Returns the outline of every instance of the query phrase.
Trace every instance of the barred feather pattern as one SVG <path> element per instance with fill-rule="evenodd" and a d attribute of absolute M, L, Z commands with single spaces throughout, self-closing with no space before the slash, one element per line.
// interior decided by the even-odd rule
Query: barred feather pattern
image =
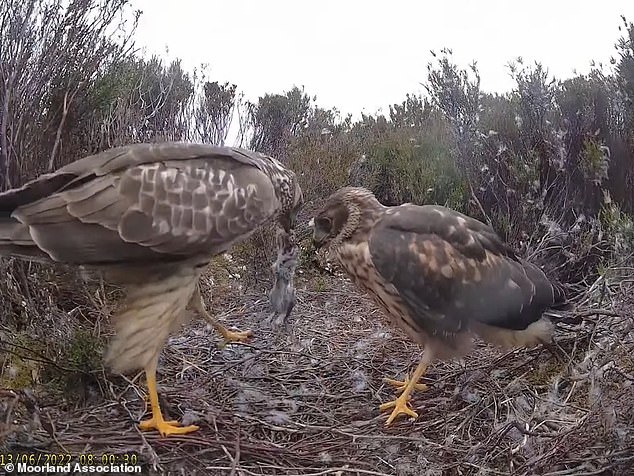
<path fill-rule="evenodd" d="M 147 367 L 159 354 L 170 334 L 183 324 L 190 315 L 185 310 L 195 289 L 200 271 L 184 266 L 177 269 L 171 274 L 165 274 L 156 279 L 126 285 L 127 294 L 112 319 L 116 333 L 105 356 L 105 362 L 113 371 L 122 373 Z"/>

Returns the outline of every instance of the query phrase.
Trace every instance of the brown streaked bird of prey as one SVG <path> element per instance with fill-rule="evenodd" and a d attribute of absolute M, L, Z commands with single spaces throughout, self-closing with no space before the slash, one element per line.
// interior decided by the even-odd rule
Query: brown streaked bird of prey
<path fill-rule="evenodd" d="M 159 354 L 169 335 L 186 320 L 188 306 L 203 315 L 227 341 L 245 340 L 251 332 L 230 332 L 207 313 L 198 288 L 199 277 L 213 257 L 227 251 L 235 244 L 249 237 L 256 228 L 276 216 L 284 233 L 292 235 L 303 196 L 294 173 L 273 158 L 243 149 L 184 143 L 134 144 L 115 148 L 79 160 L 0 195 L 0 254 L 38 261 L 67 263 L 102 272 L 105 279 L 123 285 L 127 294 L 113 317 L 116 334 L 106 354 L 106 361 L 115 372 L 124 372 L 144 368 L 153 416 L 139 425 L 144 430 L 156 429 L 163 435 L 188 433 L 199 428 L 163 420 L 156 388 L 156 371 Z"/>
<path fill-rule="evenodd" d="M 424 348 L 423 356 L 412 377 L 403 382 L 386 379 L 402 392 L 398 398 L 380 406 L 381 411 L 394 408 L 386 423 L 390 424 L 401 414 L 418 417 L 408 404 L 413 389 L 425 390 L 426 386 L 418 382 L 434 359 L 459 358 L 469 352 L 475 337 L 503 347 L 528 346 L 551 341 L 554 323 L 542 313 L 549 308 L 566 308 L 566 300 L 560 285 L 550 281 L 538 267 L 518 257 L 490 227 L 475 219 L 442 206 L 405 204 L 393 207 L 383 206 L 371 192 L 363 188 L 345 187 L 332 194 L 311 221 L 316 249 L 326 244 L 356 284 L 368 293 L 385 312 L 392 324 L 401 328 L 416 342 Z"/>

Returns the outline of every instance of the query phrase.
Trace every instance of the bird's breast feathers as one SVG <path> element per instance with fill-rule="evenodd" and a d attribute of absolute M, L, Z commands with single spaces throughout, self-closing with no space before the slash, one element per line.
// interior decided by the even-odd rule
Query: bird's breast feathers
<path fill-rule="evenodd" d="M 371 268 L 374 268 L 370 255 L 368 243 L 364 241 L 360 242 L 345 242 L 336 248 L 336 255 L 340 263 L 355 280 L 360 278 L 367 280 L 371 272 Z"/>
<path fill-rule="evenodd" d="M 382 308 L 394 324 L 400 325 L 401 317 L 408 312 L 395 287 L 384 279 L 377 271 L 372 261 L 369 246 L 367 241 L 361 241 L 357 242 L 345 242 L 338 246 L 336 250 L 337 259 L 351 277 L 357 286 L 368 292 L 378 306 Z"/>

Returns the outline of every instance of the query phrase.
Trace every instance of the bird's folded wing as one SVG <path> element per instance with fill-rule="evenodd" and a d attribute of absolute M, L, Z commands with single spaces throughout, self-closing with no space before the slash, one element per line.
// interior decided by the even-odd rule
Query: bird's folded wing
<path fill-rule="evenodd" d="M 371 259 L 380 275 L 393 285 L 407 305 L 413 320 L 424 330 L 432 334 L 453 333 L 468 328 L 471 321 L 512 329 L 522 329 L 540 317 L 542 310 L 553 301 L 553 287 L 539 270 L 518 260 L 509 247 L 501 241 L 492 229 L 477 221 L 447 209 L 430 206 L 405 206 L 388 213 L 375 227 L 370 236 L 369 242 Z M 531 267 L 527 276 L 526 265 Z"/>
<path fill-rule="evenodd" d="M 173 142 L 162 142 L 160 143 L 141 143 L 112 148 L 72 162 L 54 172 L 43 174 L 19 187 L 0 193 L 0 212 L 13 209 L 25 204 L 30 203 L 56 192 L 71 188 L 96 176 L 101 176 L 118 172 L 139 165 L 164 161 L 191 161 L 202 158 L 207 161 L 211 158 L 236 165 L 257 165 L 262 159 L 262 154 L 238 148 L 222 147 L 204 144 Z"/>
<path fill-rule="evenodd" d="M 48 254 L 53 260 L 82 264 L 137 261 L 222 252 L 235 241 L 247 235 L 276 211 L 278 204 L 270 178 L 240 153 L 237 158 L 223 148 L 185 144 L 149 145 L 122 147 L 117 153 L 110 150 L 86 159 L 71 164 L 22 188 L 22 193 L 0 195 L 0 211 L 17 204 L 10 217 L 27 226 L 34 245 Z M 5 216 L 0 222 L 0 242 L 7 241 L 2 228 L 15 227 L 15 222 L 9 222 Z M 12 236 L 19 236 L 24 247 L 24 233 L 11 229 Z M 91 173 L 87 169 L 94 165 Z"/>

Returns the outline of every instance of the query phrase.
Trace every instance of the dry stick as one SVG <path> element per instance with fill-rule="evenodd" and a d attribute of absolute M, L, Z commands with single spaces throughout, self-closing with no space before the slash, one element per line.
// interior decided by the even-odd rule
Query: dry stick
<path fill-rule="evenodd" d="M 48 358 L 39 352 L 33 350 L 18 344 L 6 342 L 0 339 L 0 349 L 21 359 L 54 366 L 58 370 L 66 372 L 79 372 L 85 375 L 90 375 L 89 373 L 77 368 L 69 368 L 60 366 L 54 361 Z M 38 358 L 25 355 L 14 351 L 5 346 L 9 346 L 35 354 Z"/>
<path fill-rule="evenodd" d="M 484 218 L 486 219 L 488 226 L 493 227 L 492 221 L 491 220 L 484 209 L 484 208 L 476 195 L 471 182 L 470 180 L 467 180 L 470 189 L 471 195 L 478 207 Z"/>
<path fill-rule="evenodd" d="M 61 443 L 57 437 L 56 428 L 52 418 L 51 417 L 49 412 L 47 410 L 46 414 L 51 428 L 50 434 L 51 436 L 58 445 L 59 447 L 63 449 L 65 454 L 69 454 L 70 453 L 68 449 Z"/>
<path fill-rule="evenodd" d="M 8 406 L 3 427 L 7 429 L 0 433 L 0 442 L 3 442 L 5 436 L 11 433 L 10 429 L 12 425 L 11 423 L 12 419 L 12 414 L 16 403 L 20 401 L 20 398 L 18 394 L 12 390 L 8 389 L 9 390 L 0 389 L 0 396 L 8 396 L 13 398 Z"/>
<path fill-rule="evenodd" d="M 576 317 L 582 317 L 580 318 L 588 317 L 596 315 L 602 315 L 610 317 L 621 317 L 621 314 L 615 311 L 604 309 L 592 309 L 585 311 L 575 312 L 574 315 Z"/>
<path fill-rule="evenodd" d="M 61 135 L 67 118 L 69 102 L 71 104 L 83 83 L 80 81 L 77 85 L 77 87 L 72 94 L 69 101 L 68 95 L 70 88 L 70 81 L 64 96 L 62 112 L 62 116 L 56 132 L 56 137 L 55 142 L 53 146 L 49 160 L 48 167 L 48 171 L 50 172 L 54 171 L 55 159 L 61 143 Z"/>
<path fill-rule="evenodd" d="M 236 439 L 235 450 L 235 455 L 233 458 L 233 462 L 231 471 L 229 476 L 234 476 L 236 472 L 236 468 L 238 467 L 240 459 L 240 428 L 238 424 L 238 430 Z"/>

